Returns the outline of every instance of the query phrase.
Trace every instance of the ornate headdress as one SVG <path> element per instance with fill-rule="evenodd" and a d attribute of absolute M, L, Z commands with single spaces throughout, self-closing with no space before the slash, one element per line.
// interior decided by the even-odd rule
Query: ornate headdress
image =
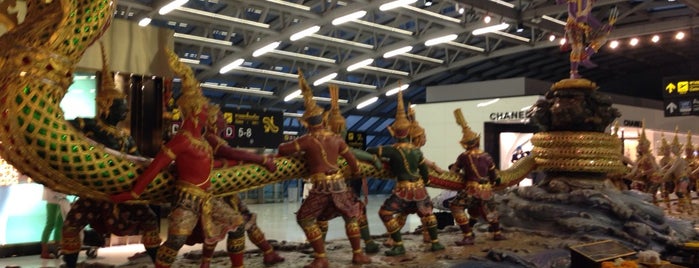
<path fill-rule="evenodd" d="M 397 96 L 397 100 L 396 115 L 395 120 L 392 125 L 388 127 L 388 129 L 391 135 L 396 138 L 403 138 L 408 136 L 411 125 L 410 121 L 407 118 L 401 89 L 399 90 Z"/>
<path fill-rule="evenodd" d="M 209 104 L 207 111 L 208 115 L 207 120 L 207 127 L 211 129 L 212 130 L 218 131 L 218 127 L 217 124 L 219 112 L 221 111 L 220 106 L 217 104 Z"/>
<path fill-rule="evenodd" d="M 168 62 L 173 72 L 181 78 L 181 93 L 177 100 L 177 105 L 182 112 L 184 117 L 190 117 L 202 112 L 203 107 L 205 107 L 209 101 L 203 94 L 201 88 L 190 67 L 180 62 L 179 57 L 174 52 L 169 49 L 165 49 L 168 56 Z"/>
<path fill-rule="evenodd" d="M 463 148 L 468 148 L 476 144 L 480 141 L 480 135 L 472 131 L 467 122 L 464 118 L 460 108 L 454 109 L 454 114 L 457 124 L 461 126 L 462 130 L 462 139 L 459 141 Z"/>
<path fill-rule="evenodd" d="M 685 152 L 687 157 L 693 157 L 694 147 L 692 143 L 691 129 L 687 133 L 687 141 L 685 145 Z M 688 154 L 692 154 L 691 156 Z"/>
<path fill-rule="evenodd" d="M 340 111 L 339 106 L 339 89 L 337 85 L 331 84 L 329 86 L 329 90 L 331 98 L 331 105 L 328 116 L 327 120 L 328 126 L 331 131 L 335 133 L 340 133 L 346 129 L 346 121 Z"/>
<path fill-rule="evenodd" d="M 647 138 L 645 131 L 645 120 L 643 120 L 642 123 L 642 130 L 640 134 L 639 135 L 638 142 L 638 146 L 639 148 L 647 151 L 650 152 L 650 142 Z"/>
<path fill-rule="evenodd" d="M 682 147 L 682 144 L 679 143 L 678 132 L 679 132 L 679 128 L 677 125 L 675 129 L 675 134 L 673 138 L 673 140 L 671 144 L 671 150 L 673 153 L 678 154 L 680 151 Z"/>
<path fill-rule="evenodd" d="M 105 49 L 103 42 L 99 42 L 100 46 L 102 59 L 102 69 L 100 79 L 100 87 L 97 93 L 96 101 L 98 108 L 98 115 L 101 117 L 108 117 L 110 112 L 110 107 L 112 106 L 114 99 L 123 99 L 127 96 L 123 92 L 117 89 L 114 80 L 114 78 L 108 65 L 108 61 Z"/>
<path fill-rule="evenodd" d="M 421 127 L 417 120 L 416 121 L 415 111 L 411 106 L 409 102 L 408 109 L 408 117 L 411 122 L 411 127 L 410 132 L 409 134 L 411 138 L 414 138 L 419 136 L 423 136 L 425 133 L 425 129 Z"/>
<path fill-rule="evenodd" d="M 309 119 L 318 116 L 322 116 L 324 112 L 324 109 L 318 106 L 313 98 L 313 94 L 312 90 L 305 79 L 302 72 L 300 68 L 298 70 L 298 76 L 299 84 L 304 101 L 305 110 L 303 114 L 302 118 L 306 123 L 310 124 Z M 313 125 L 316 125 L 322 123 L 322 121 L 315 123 L 314 121 Z"/>
<path fill-rule="evenodd" d="M 660 144 L 659 149 L 660 153 L 664 154 L 666 150 L 670 148 L 670 146 L 665 137 L 664 133 L 661 133 L 661 146 Z"/>

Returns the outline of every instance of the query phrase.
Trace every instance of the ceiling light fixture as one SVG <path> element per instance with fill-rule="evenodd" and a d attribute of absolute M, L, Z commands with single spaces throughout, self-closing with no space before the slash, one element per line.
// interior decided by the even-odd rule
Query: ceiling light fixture
<path fill-rule="evenodd" d="M 292 41 L 296 41 L 308 36 L 309 36 L 319 31 L 321 27 L 316 25 L 303 30 L 293 34 L 290 36 L 290 40 Z"/>
<path fill-rule="evenodd" d="M 549 16 L 547 15 L 543 15 L 541 18 L 555 23 L 560 25 L 565 26 L 566 24 L 566 22 Z"/>
<path fill-rule="evenodd" d="M 619 46 L 619 41 L 615 40 L 613 41 L 611 41 L 609 45 L 610 48 L 615 49 Z"/>
<path fill-rule="evenodd" d="M 451 34 L 447 35 L 431 39 L 427 40 L 424 44 L 426 46 L 431 46 L 443 43 L 449 42 L 454 40 L 459 36 L 456 34 Z"/>
<path fill-rule="evenodd" d="M 416 0 L 397 0 L 395 1 L 383 4 L 379 7 L 379 10 L 383 11 L 387 11 L 393 9 L 403 6 L 412 4 L 418 1 Z"/>
<path fill-rule="evenodd" d="M 183 58 L 179 58 L 179 61 L 183 63 L 192 64 L 199 64 L 200 62 L 200 60 L 196 59 Z"/>
<path fill-rule="evenodd" d="M 491 16 L 487 15 L 484 17 L 484 21 L 486 24 L 490 23 L 492 19 Z"/>
<path fill-rule="evenodd" d="M 550 35 L 549 37 L 549 41 L 553 42 L 556 38 L 556 36 L 554 35 Z"/>
<path fill-rule="evenodd" d="M 311 8 L 309 6 L 301 5 L 303 4 L 298 4 L 291 2 L 280 0 L 267 0 L 265 1 L 269 2 L 290 7 L 307 11 L 310 11 Z"/>
<path fill-rule="evenodd" d="M 187 3 L 189 1 L 187 0 L 175 0 L 171 2 L 160 8 L 158 12 L 160 15 L 164 15 Z"/>
<path fill-rule="evenodd" d="M 228 86 L 210 83 L 201 83 L 200 85 L 202 88 L 206 88 L 225 91 L 230 91 L 248 95 L 273 96 L 271 95 L 275 94 L 271 91 L 267 91 L 259 89 L 254 89 L 235 87 Z"/>
<path fill-rule="evenodd" d="M 179 33 L 174 33 L 173 36 L 175 38 L 179 38 L 193 40 L 199 41 L 216 44 L 226 45 L 231 46 L 232 42 L 230 41 L 204 37 L 200 36 L 187 34 Z"/>
<path fill-rule="evenodd" d="M 245 59 L 239 58 L 226 65 L 219 70 L 219 73 L 222 74 L 228 73 L 231 70 L 241 66 L 243 64 L 244 60 Z"/>
<path fill-rule="evenodd" d="M 389 58 L 394 56 L 406 53 L 412 50 L 414 48 L 411 46 L 406 46 L 401 48 L 400 48 L 384 53 L 383 57 L 385 58 Z"/>
<path fill-rule="evenodd" d="M 254 57 L 258 57 L 267 53 L 277 48 L 281 43 L 282 42 L 276 41 L 278 42 L 273 42 L 258 49 L 253 52 L 252 56 Z"/>
<path fill-rule="evenodd" d="M 270 53 L 287 56 L 300 58 L 322 62 L 334 64 L 336 61 L 335 59 L 327 58 L 316 56 L 299 53 L 294 52 L 290 52 L 282 50 L 273 50 L 268 53 Z"/>
<path fill-rule="evenodd" d="M 419 60 L 430 62 L 434 63 L 441 64 L 444 62 L 443 60 L 429 57 L 415 54 L 408 53 L 404 53 L 403 56 L 413 58 Z"/>
<path fill-rule="evenodd" d="M 514 8 L 515 6 L 514 4 L 500 0 L 490 0 L 490 1 L 501 5 L 506 6 L 510 8 Z"/>
<path fill-rule="evenodd" d="M 332 73 L 320 78 L 313 82 L 314 87 L 315 86 L 318 86 L 331 80 L 337 77 L 338 73 L 334 72 L 336 73 Z"/>
<path fill-rule="evenodd" d="M 675 34 L 675 39 L 680 40 L 681 40 L 685 37 L 685 33 L 683 32 L 677 32 L 676 36 Z"/>
<path fill-rule="evenodd" d="M 369 99 L 363 102 L 362 102 L 356 106 L 357 109 L 361 109 L 376 102 L 378 99 L 378 97 L 373 97 Z"/>
<path fill-rule="evenodd" d="M 399 92 L 399 91 L 403 91 L 409 87 L 409 84 L 404 84 L 400 86 L 392 89 L 386 92 L 385 95 L 387 96 L 391 96 Z"/>
<path fill-rule="evenodd" d="M 138 22 L 138 24 L 140 27 L 144 27 L 150 24 L 152 20 L 151 18 L 147 17 L 143 18 Z"/>
<path fill-rule="evenodd" d="M 302 92 L 301 91 L 300 89 L 297 90 L 287 95 L 284 99 L 285 102 L 288 102 L 300 96 Z"/>
<path fill-rule="evenodd" d="M 407 72 L 391 69 L 375 67 L 373 66 L 365 66 L 367 67 L 363 67 L 363 69 L 368 70 L 393 74 L 404 76 L 409 76 L 409 73 Z"/>
<path fill-rule="evenodd" d="M 425 6 L 427 7 L 432 6 L 433 2 L 432 0 L 425 0 L 424 2 L 424 6 Z"/>
<path fill-rule="evenodd" d="M 655 43 L 659 42 L 660 38 L 660 36 L 658 35 L 654 35 L 651 39 L 652 42 Z"/>
<path fill-rule="evenodd" d="M 332 24 L 337 26 L 350 21 L 356 20 L 363 17 L 368 13 L 364 10 L 360 10 L 337 18 L 331 21 Z"/>
<path fill-rule="evenodd" d="M 510 25 L 506 23 L 501 23 L 501 24 L 484 27 L 473 30 L 472 33 L 474 35 L 481 35 L 487 33 L 493 32 L 495 31 L 499 31 L 507 29 Z"/>
<path fill-rule="evenodd" d="M 524 24 L 522 22 L 518 22 L 516 30 L 516 32 L 520 33 L 524 31 Z"/>
<path fill-rule="evenodd" d="M 446 42 L 446 44 L 454 46 L 471 50 L 479 52 L 483 52 L 486 50 L 483 48 L 466 44 L 464 44 L 456 42 Z"/>
<path fill-rule="evenodd" d="M 295 81 L 298 79 L 298 75 L 289 73 L 275 71 L 262 69 L 253 68 L 241 66 L 234 69 L 245 72 L 247 72 L 261 74 L 268 75 L 272 75 L 284 78 Z"/>
<path fill-rule="evenodd" d="M 250 20 L 242 19 L 211 12 L 208 12 L 196 9 L 184 7 L 180 7 L 176 10 L 180 11 L 193 14 L 202 16 L 209 17 L 235 23 L 244 24 L 261 28 L 269 29 L 271 25 L 267 24 L 258 22 Z"/>
<path fill-rule="evenodd" d="M 638 45 L 639 41 L 639 39 L 637 38 L 632 38 L 631 40 L 630 38 L 629 45 L 634 46 Z"/>
<path fill-rule="evenodd" d="M 494 31 L 493 33 L 498 35 L 506 37 L 517 40 L 528 43 L 530 40 L 531 39 L 520 36 L 508 33 L 509 32 Z"/>
<path fill-rule="evenodd" d="M 350 65 L 348 66 L 346 70 L 350 72 L 364 67 L 370 65 L 375 60 L 372 58 L 368 58 Z"/>

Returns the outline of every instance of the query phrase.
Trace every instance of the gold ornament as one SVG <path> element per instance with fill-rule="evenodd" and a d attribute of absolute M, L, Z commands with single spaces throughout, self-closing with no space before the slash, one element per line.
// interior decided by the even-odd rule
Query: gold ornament
<path fill-rule="evenodd" d="M 104 118 L 109 117 L 110 109 L 115 99 L 125 99 L 126 95 L 121 91 L 117 89 L 114 81 L 114 77 L 109 69 L 108 60 L 103 42 L 99 42 L 100 47 L 101 51 L 102 61 L 102 69 L 100 79 L 100 87 L 97 93 L 96 101 L 97 103 L 99 116 Z"/>
<path fill-rule="evenodd" d="M 677 125 L 675 129 L 675 134 L 673 138 L 673 140 L 671 144 L 671 151 L 676 155 L 678 155 L 682 146 L 683 145 L 679 143 L 678 132 L 679 132 L 679 128 Z"/>
<path fill-rule="evenodd" d="M 410 135 L 411 139 L 415 139 L 419 137 L 424 136 L 425 132 L 424 128 L 420 126 L 419 122 L 416 120 L 415 111 L 411 106 L 409 102 L 408 109 L 408 117 L 411 122 Z"/>
<path fill-rule="evenodd" d="M 339 89 L 337 85 L 331 84 L 329 86 L 329 90 L 331 98 L 331 105 L 328 116 L 327 120 L 329 129 L 335 133 L 339 133 L 343 132 L 346 128 L 346 121 L 340 111 L 339 106 Z"/>
<path fill-rule="evenodd" d="M 691 138 L 692 138 L 691 134 L 691 130 L 690 129 L 687 133 L 687 141 L 685 145 L 685 151 L 689 153 L 693 153 L 694 149 Z M 689 155 L 688 156 L 689 158 Z"/>
<path fill-rule="evenodd" d="M 472 131 L 464 117 L 462 113 L 460 108 L 454 109 L 454 114 L 457 124 L 461 126 L 462 130 L 462 138 L 459 143 L 465 148 L 472 146 L 477 143 L 480 139 L 480 135 Z"/>
<path fill-rule="evenodd" d="M 407 118 L 404 105 L 402 91 L 399 89 L 397 99 L 396 115 L 395 120 L 392 125 L 388 127 L 388 129 L 391 135 L 396 138 L 403 138 L 407 136 L 411 125 L 410 121 Z"/>
<path fill-rule="evenodd" d="M 302 117 L 303 121 L 307 123 L 310 118 L 318 116 L 323 115 L 324 109 L 318 106 L 313 98 L 313 92 L 304 77 L 302 72 L 300 68 L 298 70 L 298 76 L 299 84 L 304 101 L 305 110 Z M 321 121 L 317 123 L 322 123 Z"/>
<path fill-rule="evenodd" d="M 650 147 L 650 142 L 647 138 L 645 131 L 645 120 L 643 120 L 642 123 L 642 130 L 640 134 L 639 133 L 638 146 L 639 148 L 650 153 L 651 152 Z"/>
<path fill-rule="evenodd" d="M 206 106 L 209 100 L 204 96 L 198 81 L 196 79 L 190 67 L 180 62 L 179 57 L 174 52 L 169 49 L 165 49 L 168 56 L 168 63 L 173 72 L 181 78 L 181 93 L 177 101 L 177 105 L 185 117 L 193 117 L 197 114 L 201 113 L 203 108 Z"/>

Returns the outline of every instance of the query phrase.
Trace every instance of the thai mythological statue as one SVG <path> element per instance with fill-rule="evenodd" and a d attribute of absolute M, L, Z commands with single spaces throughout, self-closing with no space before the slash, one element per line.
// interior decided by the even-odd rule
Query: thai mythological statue
<path fill-rule="evenodd" d="M 644 124 L 638 138 L 637 153 L 637 158 L 630 172 L 625 175 L 626 179 L 632 180 L 632 189 L 634 189 L 651 194 L 653 203 L 657 205 L 658 204 L 657 193 L 662 185 L 662 178 L 659 172 L 660 168 L 650 148 L 651 142 L 646 138 L 645 128 L 645 124 Z"/>
<path fill-rule="evenodd" d="M 245 234 L 247 233 L 249 240 L 263 252 L 263 263 L 266 265 L 272 265 L 284 261 L 284 258 L 278 255 L 270 244 L 266 239 L 264 234 L 260 228 L 256 225 L 256 214 L 252 213 L 236 193 L 222 197 L 224 201 L 232 207 L 234 211 L 240 212 L 244 219 L 245 223 L 237 228 L 235 231 L 229 232 L 227 239 L 227 249 L 231 263 L 231 267 L 243 267 L 245 248 Z M 208 111 L 208 122 L 205 137 L 207 141 L 212 147 L 216 163 L 215 165 L 235 165 L 247 162 L 264 166 L 269 172 L 273 172 L 277 169 L 272 157 L 257 154 L 247 151 L 233 148 L 228 145 L 227 141 L 221 138 L 221 133 L 225 128 L 225 119 L 218 105 L 210 104 Z M 202 238 L 196 239 L 190 236 L 190 242 L 204 242 L 203 246 L 202 255 L 201 268 L 209 268 L 217 243 L 205 243 Z"/>
<path fill-rule="evenodd" d="M 384 203 L 379 210 L 379 215 L 385 226 L 391 238 L 395 242 L 391 250 L 385 252 L 387 256 L 403 255 L 406 253 L 402 241 L 400 230 L 402 226 L 395 215 L 415 213 L 420 217 L 423 227 L 428 230 L 431 240 L 431 251 L 443 250 L 444 246 L 438 241 L 437 226 L 437 220 L 432 211 L 433 206 L 425 187 L 429 182 L 428 169 L 423 156 L 419 148 L 410 143 L 409 131 L 412 126 L 406 115 L 401 91 L 398 91 L 396 121 L 387 129 L 397 142 L 389 146 L 383 146 L 368 148 L 368 152 L 375 154 L 379 157 L 388 159 L 389 166 L 397 181 L 392 194 Z"/>
<path fill-rule="evenodd" d="M 346 176 L 338 165 L 338 159 L 341 155 L 346 161 L 350 169 L 349 177 L 357 176 L 359 171 L 356 159 L 342 137 L 327 129 L 324 114 L 324 109 L 316 105 L 312 91 L 299 69 L 299 82 L 304 100 L 305 109 L 302 119 L 309 132 L 292 141 L 280 144 L 277 151 L 281 155 L 301 154 L 306 160 L 307 167 L 310 172 L 309 178 L 313 185 L 309 195 L 303 202 L 296 215 L 297 222 L 303 230 L 315 253 L 314 261 L 304 267 L 330 267 L 325 251 L 325 243 L 322 232 L 317 223 L 318 219 L 327 220 L 326 215 L 341 214 L 345 222 L 345 229 L 352 248 L 352 264 L 366 264 L 371 262 L 370 258 L 363 253 L 361 246 L 361 236 L 358 221 L 361 214 L 361 208 L 356 205 L 356 197 L 349 188 L 345 180 Z"/>
<path fill-rule="evenodd" d="M 347 180 L 350 186 L 355 199 L 354 201 L 361 209 L 361 213 L 358 219 L 358 223 L 361 237 L 365 244 L 364 251 L 367 253 L 375 253 L 379 251 L 379 246 L 372 238 L 370 232 L 366 212 L 366 207 L 368 190 L 365 176 L 360 180 Z M 345 117 L 341 114 L 338 101 L 339 99 L 339 88 L 332 83 L 329 88 L 331 99 L 331 106 L 329 111 L 327 111 L 327 126 L 329 130 L 345 139 L 347 132 Z M 360 149 L 350 147 L 350 150 L 357 160 L 373 163 L 377 169 L 383 169 L 383 164 L 378 157 Z M 328 230 L 328 221 L 340 215 L 337 211 L 328 211 L 333 213 L 329 215 L 323 215 L 318 219 L 317 223 L 323 234 L 323 240 Z M 360 181 L 360 187 L 352 187 L 355 181 Z M 364 191 L 365 197 L 363 201 L 359 198 Z"/>
<path fill-rule="evenodd" d="M 681 155 L 682 149 L 682 144 L 679 143 L 678 136 L 678 130 L 676 127 L 675 135 L 672 142 L 669 147 L 670 156 L 666 149 L 663 156 L 660 161 L 660 165 L 662 166 L 661 173 L 665 182 L 671 182 L 674 186 L 674 190 L 668 192 L 668 194 L 674 192 L 678 199 L 678 212 L 685 212 L 683 211 L 692 212 L 692 207 L 689 192 L 689 187 L 690 183 L 689 176 L 689 165 L 683 158 Z"/>
<path fill-rule="evenodd" d="M 109 201 L 80 196 L 72 205 L 63 226 L 63 239 L 61 243 L 61 249 L 66 266 L 70 268 L 76 267 L 79 252 L 82 246 L 80 233 L 88 224 L 99 233 L 100 237 L 105 234 L 114 234 L 122 236 L 142 234 L 142 241 L 149 256 L 155 261 L 156 253 L 161 242 L 159 234 L 159 224 L 158 217 L 147 204 L 115 204 Z M 124 131 L 117 128 L 117 124 L 125 119 L 128 112 L 126 95 L 116 88 L 112 74 L 108 67 L 107 59 L 103 44 L 100 43 L 102 54 L 103 66 L 101 74 L 101 86 L 97 95 L 98 115 L 95 119 L 78 118 L 69 122 L 82 131 L 87 137 L 121 153 L 137 156 L 139 152 L 133 137 Z"/>
<path fill-rule="evenodd" d="M 699 179 L 699 175 L 696 171 L 699 167 L 699 159 L 695 155 L 696 150 L 692 144 L 692 140 L 691 131 L 688 131 L 687 136 L 687 141 L 684 148 L 684 158 L 687 163 L 688 167 L 688 174 L 690 181 L 690 185 L 693 185 L 695 189 L 699 189 L 699 185 L 696 185 Z"/>
<path fill-rule="evenodd" d="M 488 231 L 492 233 L 494 240 L 503 240 L 506 238 L 502 235 L 499 223 L 499 216 L 494 203 L 492 186 L 496 186 L 500 184 L 500 179 L 492 157 L 486 152 L 480 150 L 480 136 L 471 130 L 463 116 L 461 109 L 457 109 L 453 112 L 457 122 L 462 129 L 462 138 L 459 143 L 466 150 L 459 155 L 450 171 L 459 174 L 460 174 L 466 183 L 466 187 L 459 191 L 455 199 L 450 202 L 450 208 L 455 221 L 459 226 L 463 234 L 463 239 L 455 243 L 460 246 L 474 244 L 475 236 L 469 223 L 469 219 L 464 210 L 467 209 L 470 216 L 474 218 L 480 217 L 486 220 L 489 225 Z"/>
<path fill-rule="evenodd" d="M 578 71 L 579 64 L 588 68 L 597 66 L 590 61 L 590 57 L 596 53 L 606 42 L 613 25 L 615 24 L 618 14 L 616 9 L 612 10 L 606 23 L 603 23 L 590 14 L 596 1 L 594 0 L 556 0 L 557 4 L 567 3 L 568 9 L 568 17 L 565 28 L 567 42 L 562 49 L 571 49 L 570 58 L 570 79 L 580 78 Z"/>

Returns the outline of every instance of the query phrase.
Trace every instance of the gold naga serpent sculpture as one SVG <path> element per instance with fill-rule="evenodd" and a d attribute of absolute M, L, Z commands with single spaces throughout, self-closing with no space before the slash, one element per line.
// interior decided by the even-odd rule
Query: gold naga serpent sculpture
<path fill-rule="evenodd" d="M 70 194 L 106 200 L 108 195 L 128 190 L 146 165 L 109 150 L 102 145 L 92 142 L 66 121 L 59 105 L 72 81 L 72 74 L 76 65 L 88 47 L 98 40 L 110 24 L 116 4 L 113 0 L 54 0 L 50 2 L 39 0 L 29 0 L 28 13 L 24 22 L 14 27 L 0 38 L 0 65 L 4 67 L 0 71 L 0 153 L 10 164 L 39 183 L 58 191 Z M 304 163 L 299 157 L 280 157 L 275 160 L 278 170 L 272 174 L 259 165 L 250 164 L 214 169 L 211 174 L 215 194 L 224 195 L 246 190 L 285 180 L 304 177 L 307 173 Z M 149 186 L 140 199 L 147 201 L 168 201 L 174 184 L 173 173 L 164 170 Z M 523 159 L 515 167 L 500 172 L 505 185 L 512 184 L 525 176 L 534 166 L 533 159 Z M 438 174 L 431 170 L 434 187 L 455 189 L 461 186 L 459 176 L 449 173 Z M 380 178 L 392 178 L 391 174 L 384 170 L 379 170 L 367 163 L 360 163 L 362 176 Z"/>

